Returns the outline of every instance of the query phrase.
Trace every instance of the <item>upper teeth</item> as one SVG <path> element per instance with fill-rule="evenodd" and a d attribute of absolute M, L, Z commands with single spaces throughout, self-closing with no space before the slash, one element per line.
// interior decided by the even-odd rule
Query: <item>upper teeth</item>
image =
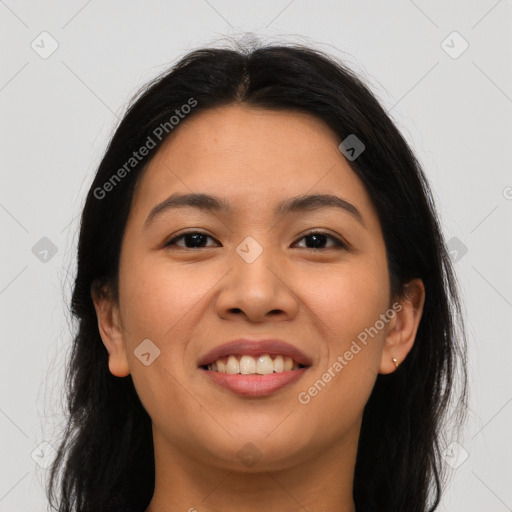
<path fill-rule="evenodd" d="M 207 366 L 208 370 L 215 371 L 222 373 L 237 374 L 259 374 L 263 375 L 270 374 L 274 372 L 278 373 L 284 371 L 294 370 L 299 368 L 299 364 L 295 362 L 289 357 L 284 357 L 280 355 L 276 356 L 273 361 L 270 355 L 266 354 L 257 358 L 247 355 L 237 356 L 231 355 L 227 358 L 222 358 Z"/>

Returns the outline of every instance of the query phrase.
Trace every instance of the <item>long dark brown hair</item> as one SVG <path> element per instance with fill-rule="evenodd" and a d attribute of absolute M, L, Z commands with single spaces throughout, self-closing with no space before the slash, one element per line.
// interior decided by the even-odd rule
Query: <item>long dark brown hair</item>
<path fill-rule="evenodd" d="M 322 119 L 342 141 L 353 133 L 366 145 L 363 154 L 348 163 L 363 183 L 379 215 L 385 241 L 393 294 L 399 296 L 405 283 L 414 278 L 422 278 L 427 294 L 416 340 L 406 360 L 393 374 L 379 375 L 364 412 L 355 471 L 354 498 L 358 512 L 364 512 L 375 506 L 380 512 L 423 512 L 436 510 L 446 480 L 442 456 L 449 418 L 456 428 L 465 419 L 467 399 L 466 344 L 459 294 L 453 268 L 440 228 L 431 191 L 419 163 L 392 120 L 363 81 L 340 61 L 319 51 L 295 44 L 253 48 L 205 48 L 189 53 L 165 73 L 146 85 L 133 99 L 110 142 L 89 191 L 82 214 L 71 311 L 78 324 L 66 373 L 67 419 L 57 457 L 51 469 L 47 491 L 51 506 L 60 512 L 107 512 L 116 510 L 144 512 L 154 493 L 154 462 L 151 420 L 138 398 L 131 376 L 119 379 L 109 372 L 107 351 L 101 340 L 90 286 L 107 286 L 117 299 L 118 272 L 121 243 L 136 183 L 166 137 L 156 138 L 154 131 L 192 99 L 197 102 L 188 117 L 213 107 L 242 102 L 259 108 L 302 111 Z M 114 183 L 111 178 L 128 162 L 133 152 L 145 144 L 150 136 L 158 146 Z M 100 193 L 109 179 L 112 186 L 107 194 Z M 447 417 L 453 400 L 453 413 Z"/>

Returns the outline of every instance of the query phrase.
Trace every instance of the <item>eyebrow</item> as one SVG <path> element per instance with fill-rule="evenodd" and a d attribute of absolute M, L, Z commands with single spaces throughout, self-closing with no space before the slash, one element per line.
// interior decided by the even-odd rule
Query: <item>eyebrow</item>
<path fill-rule="evenodd" d="M 284 215 L 288 213 L 302 211 L 309 211 L 322 208 L 337 208 L 351 215 L 362 224 L 364 225 L 364 220 L 359 210 L 351 203 L 337 196 L 328 194 L 315 194 L 311 195 L 303 195 L 290 198 L 278 204 L 274 209 L 274 215 Z M 192 193 L 186 194 L 174 193 L 166 199 L 152 208 L 144 224 L 146 227 L 159 214 L 168 210 L 185 207 L 191 207 L 206 211 L 223 211 L 229 214 L 233 212 L 232 206 L 227 202 L 223 198 L 202 193 Z"/>

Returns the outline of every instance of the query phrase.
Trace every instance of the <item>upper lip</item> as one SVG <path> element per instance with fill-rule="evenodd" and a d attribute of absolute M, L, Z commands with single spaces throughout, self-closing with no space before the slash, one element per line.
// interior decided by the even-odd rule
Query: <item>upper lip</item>
<path fill-rule="evenodd" d="M 311 359 L 303 352 L 292 344 L 279 339 L 272 339 L 256 340 L 248 338 L 240 338 L 221 345 L 214 348 L 202 356 L 198 361 L 198 367 L 205 366 L 212 363 L 225 356 L 232 355 L 244 355 L 257 356 L 262 354 L 277 355 L 288 357 L 302 365 L 309 366 L 312 364 Z"/>

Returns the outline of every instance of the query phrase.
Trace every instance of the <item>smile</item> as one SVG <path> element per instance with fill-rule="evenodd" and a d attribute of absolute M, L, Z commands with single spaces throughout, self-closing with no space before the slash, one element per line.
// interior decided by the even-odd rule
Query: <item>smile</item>
<path fill-rule="evenodd" d="M 274 373 L 280 373 L 288 371 L 294 371 L 305 367 L 289 357 L 280 355 L 274 356 L 267 354 L 263 354 L 258 357 L 254 357 L 249 355 L 231 355 L 221 358 L 214 362 L 203 367 L 210 371 L 228 374 L 257 375 L 266 375 Z"/>

